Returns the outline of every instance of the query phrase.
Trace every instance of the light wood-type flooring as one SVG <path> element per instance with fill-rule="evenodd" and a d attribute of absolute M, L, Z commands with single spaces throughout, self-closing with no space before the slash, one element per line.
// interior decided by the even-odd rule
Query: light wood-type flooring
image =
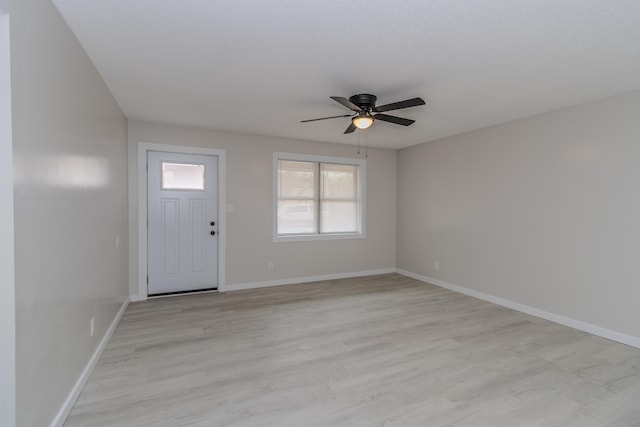
<path fill-rule="evenodd" d="M 509 426 L 640 426 L 640 350 L 398 275 L 391 274 L 226 293 L 183 296 L 130 304 L 69 417 L 65 426 Z"/>

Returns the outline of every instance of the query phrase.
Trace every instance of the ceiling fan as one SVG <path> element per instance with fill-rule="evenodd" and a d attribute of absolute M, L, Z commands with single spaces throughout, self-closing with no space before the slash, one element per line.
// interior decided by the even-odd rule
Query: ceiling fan
<path fill-rule="evenodd" d="M 343 97 L 331 96 L 330 98 L 353 111 L 353 114 L 348 114 L 300 121 L 303 123 L 336 118 L 351 117 L 351 123 L 344 133 L 345 134 L 351 133 L 358 129 L 365 129 L 371 126 L 375 120 L 380 120 L 405 126 L 413 124 L 416 121 L 391 115 L 383 114 L 383 112 L 412 107 L 416 106 L 425 105 L 425 101 L 418 97 L 375 107 L 377 97 L 370 94 L 358 94 L 352 96 L 348 99 Z"/>

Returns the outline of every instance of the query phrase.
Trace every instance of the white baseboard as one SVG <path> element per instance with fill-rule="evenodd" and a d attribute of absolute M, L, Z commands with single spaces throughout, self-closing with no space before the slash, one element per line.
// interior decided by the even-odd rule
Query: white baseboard
<path fill-rule="evenodd" d="M 292 278 L 267 281 L 233 284 L 227 284 L 219 290 L 221 291 L 233 291 L 259 288 L 286 285 L 319 281 L 340 279 L 392 273 L 396 272 L 396 268 L 390 268 L 344 273 L 333 274 Z"/>
<path fill-rule="evenodd" d="M 109 341 L 114 331 L 126 309 L 129 303 L 129 297 L 123 303 L 100 342 L 71 391 L 54 419 L 49 427 L 62 427 L 87 381 L 101 355 Z"/>
<path fill-rule="evenodd" d="M 397 273 L 456 292 L 470 296 L 528 314 L 570 327 L 579 330 L 637 348 L 640 348 L 640 338 L 628 335 L 564 316 L 552 313 L 536 308 L 470 289 L 401 269 L 396 269 Z"/>

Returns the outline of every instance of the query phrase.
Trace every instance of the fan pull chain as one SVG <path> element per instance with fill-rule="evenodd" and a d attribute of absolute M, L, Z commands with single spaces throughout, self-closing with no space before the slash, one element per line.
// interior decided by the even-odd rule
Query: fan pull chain
<path fill-rule="evenodd" d="M 368 156 L 368 129 L 361 129 L 361 130 L 356 131 L 358 139 L 357 146 L 357 154 L 360 155 L 361 153 L 361 133 L 364 133 L 365 138 L 364 145 L 364 150 L 365 158 L 369 157 Z"/>
<path fill-rule="evenodd" d="M 368 130 L 365 130 L 365 158 L 369 157 L 368 156 Z"/>

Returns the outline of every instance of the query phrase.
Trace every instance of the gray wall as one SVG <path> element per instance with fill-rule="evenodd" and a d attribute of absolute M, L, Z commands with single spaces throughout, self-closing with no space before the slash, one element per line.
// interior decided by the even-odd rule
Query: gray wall
<path fill-rule="evenodd" d="M 126 120 L 89 59 L 50 1 L 46 0 L 16 0 L 11 2 L 11 44 L 13 152 L 15 213 L 16 337 L 17 424 L 21 426 L 43 426 L 51 423 L 128 294 L 127 275 L 127 175 Z M 90 320 L 94 315 L 96 319 L 96 334 L 90 337 Z M 115 246 L 116 238 L 120 238 L 120 247 Z"/>
<path fill-rule="evenodd" d="M 397 230 L 397 264 L 398 268 L 635 337 L 640 337 L 640 285 L 640 225 L 640 90 L 404 149 L 398 153 Z M 434 262 L 440 262 L 439 271 L 434 268 Z"/>
<path fill-rule="evenodd" d="M 302 242 L 273 243 L 272 231 L 272 156 L 274 151 L 349 157 L 357 157 L 355 146 L 308 142 L 222 132 L 188 127 L 129 121 L 129 153 L 130 175 L 129 184 L 131 213 L 129 222 L 130 234 L 130 277 L 132 294 L 137 294 L 137 142 L 198 146 L 226 150 L 227 190 L 227 204 L 234 204 L 234 213 L 227 213 L 226 258 L 226 284 L 239 284 L 322 275 L 357 272 L 395 267 L 395 224 L 396 150 L 369 149 L 367 170 L 366 221 L 366 239 Z M 266 270 L 270 260 L 276 265 L 273 271 Z"/>

